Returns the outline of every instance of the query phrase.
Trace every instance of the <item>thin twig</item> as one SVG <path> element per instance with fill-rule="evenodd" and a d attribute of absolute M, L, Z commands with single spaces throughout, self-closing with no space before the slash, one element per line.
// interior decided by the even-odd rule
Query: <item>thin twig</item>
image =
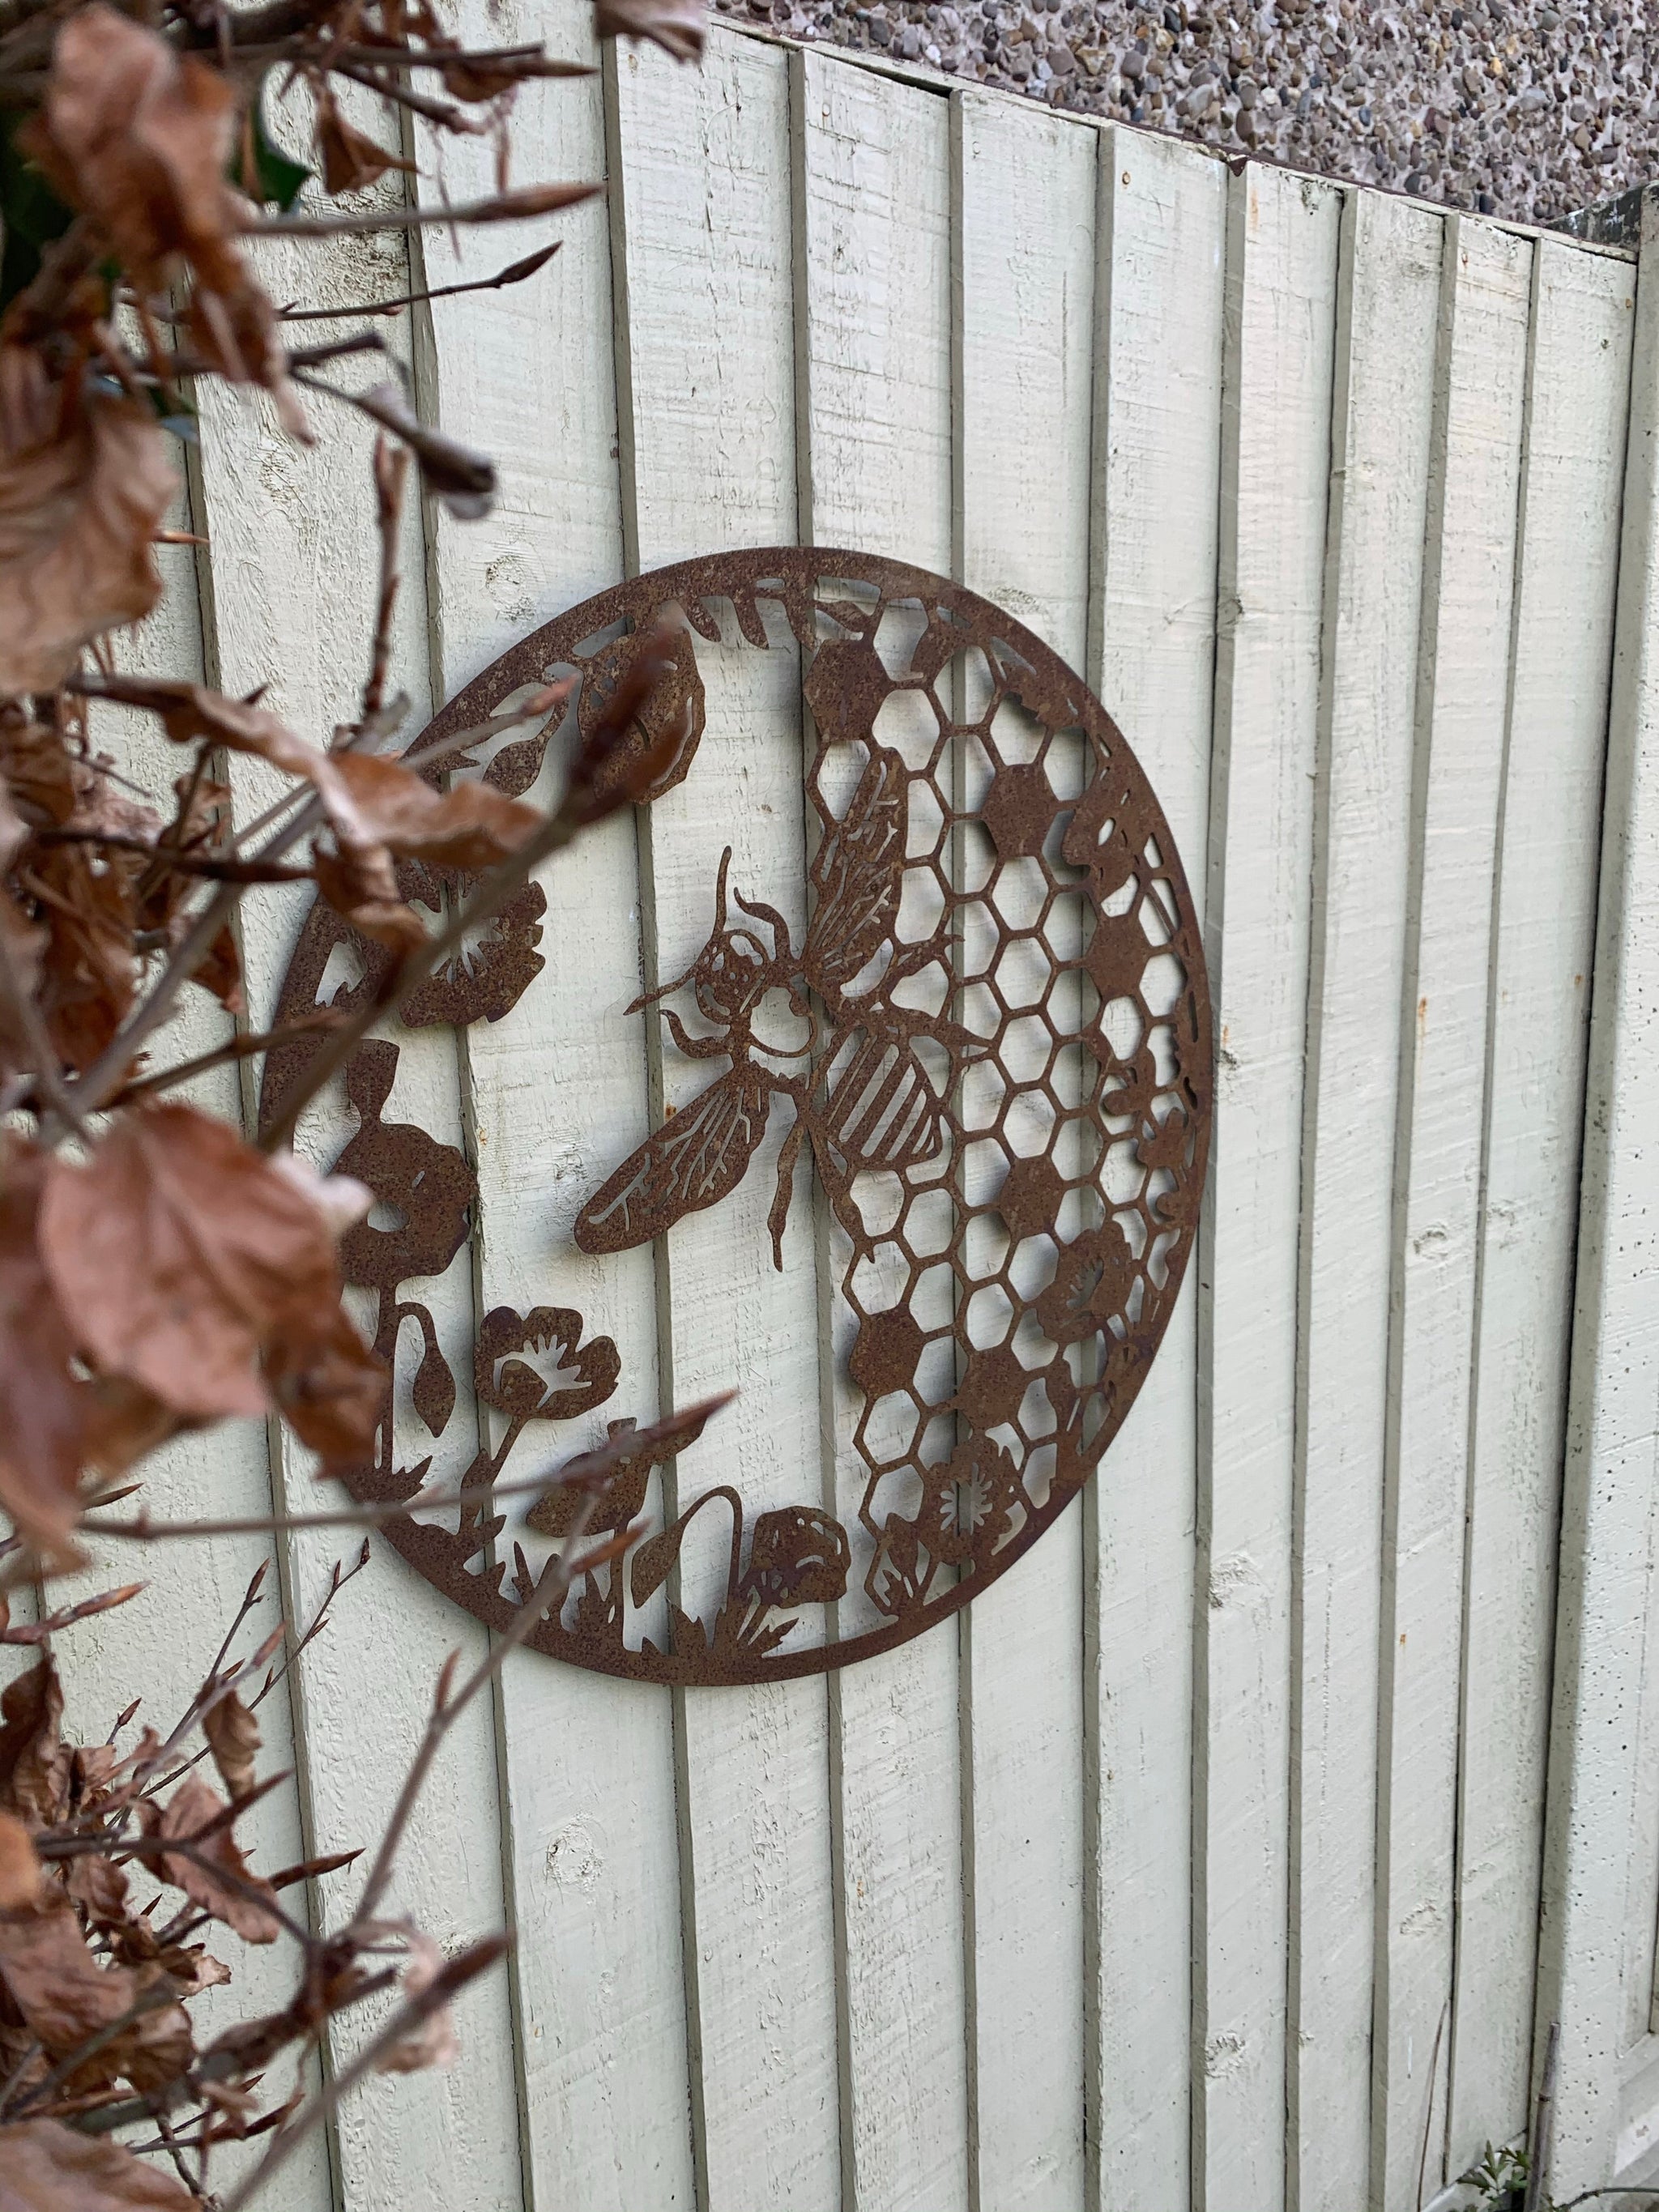
<path fill-rule="evenodd" d="M 1448 2014 L 1449 2000 L 1443 2008 L 1432 2047 L 1428 2080 L 1428 2100 L 1425 2120 L 1415 2205 L 1421 2211 L 1431 2133 L 1439 2051 Z"/>
<path fill-rule="evenodd" d="M 281 216 L 249 221 L 244 228 L 251 234 L 319 237 L 457 223 L 468 225 L 528 219 L 572 206 L 605 192 L 604 184 L 547 185 L 523 187 L 471 202 L 441 207 L 395 207 L 326 216 Z"/>
<path fill-rule="evenodd" d="M 326 1031 L 337 1024 L 342 1016 L 332 1008 L 319 1007 L 313 1014 L 302 1016 L 270 1032 L 235 1035 L 216 1048 L 193 1059 L 127 1084 L 111 1097 L 110 1105 L 122 1104 L 170 1089 L 221 1066 L 260 1054 L 307 1036 Z"/>
<path fill-rule="evenodd" d="M 31 1623 L 8 1623 L 0 1632 L 0 1644 L 24 1646 L 44 1644 L 56 1633 L 83 1620 L 105 1613 L 129 1601 L 148 1586 L 143 1583 L 133 1583 L 89 1598 L 54 1613 L 40 1621 Z"/>
<path fill-rule="evenodd" d="M 364 64 L 336 64 L 339 76 L 374 93 L 377 96 L 457 135 L 483 136 L 489 128 L 489 117 L 470 115 L 464 107 L 454 101 L 421 93 L 410 84 L 393 81 L 388 75 Z"/>
<path fill-rule="evenodd" d="M 373 459 L 380 550 L 380 580 L 368 672 L 362 693 L 361 716 L 365 722 L 381 710 L 391 653 L 391 623 L 399 585 L 398 536 L 410 457 L 406 447 L 392 445 L 383 433 L 376 436 Z"/>
<path fill-rule="evenodd" d="M 143 1541 L 184 1537 L 197 1539 L 336 1527 L 379 1527 L 419 1512 L 434 1512 L 496 1498 L 550 1492 L 558 1488 L 599 1484 L 617 1465 L 678 1439 L 731 1403 L 735 1392 L 712 1395 L 649 1427 L 623 1431 L 601 1446 L 541 1475 L 507 1483 L 486 1482 L 453 1491 L 435 1488 L 417 1492 L 402 1501 L 369 1503 L 303 1516 L 278 1516 L 225 1520 L 154 1521 L 145 1513 L 119 1521 L 85 1516 L 78 1526 L 87 1534 Z"/>
<path fill-rule="evenodd" d="M 446 1698 L 446 1678 L 441 1675 L 427 1728 L 384 1832 L 354 1917 L 354 1925 L 373 1917 L 390 1881 L 402 1838 L 429 1770 L 453 1721 L 499 1674 L 507 1656 L 522 1644 L 544 1617 L 558 1607 L 574 1578 L 576 1548 L 583 1542 L 598 1500 L 591 1494 L 579 1501 L 570 1528 L 558 1551 L 547 1561 L 532 1591 L 487 1655 L 453 1698 Z"/>
<path fill-rule="evenodd" d="M 222 2212 L 242 2212 L 297 2148 L 330 2120 L 343 2097 L 368 2074 L 375 2069 L 385 2055 L 447 2004 L 462 1987 L 497 1961 L 509 1947 L 504 1937 L 485 1939 L 445 1964 L 425 1990 L 410 1997 L 343 2071 L 333 2076 L 295 2126 L 277 2135 L 262 2160 L 222 2204 Z"/>
<path fill-rule="evenodd" d="M 1559 2021 L 1552 2021 L 1548 2028 L 1540 2080 L 1535 2100 L 1528 2148 L 1528 2167 L 1522 2212 L 1547 2212 L 1548 2177 L 1552 2157 L 1553 2130 L 1553 2112 L 1560 2033 Z"/>
<path fill-rule="evenodd" d="M 347 307 L 302 308 L 289 306 L 279 312 L 279 319 L 285 322 L 344 319 L 355 315 L 388 314 L 413 305 L 474 292 L 501 289 L 524 281 L 538 271 L 561 250 L 562 241 L 557 240 L 487 277 L 462 281 Z"/>
<path fill-rule="evenodd" d="M 86 845 L 145 855 L 161 870 L 232 884 L 278 884 L 310 880 L 312 872 L 307 868 L 218 857 L 124 833 L 105 830 L 46 827 L 33 832 L 33 841 L 44 846 Z"/>

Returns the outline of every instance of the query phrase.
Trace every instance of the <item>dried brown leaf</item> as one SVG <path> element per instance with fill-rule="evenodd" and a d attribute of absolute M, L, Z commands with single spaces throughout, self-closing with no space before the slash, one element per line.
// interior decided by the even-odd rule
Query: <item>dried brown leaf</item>
<path fill-rule="evenodd" d="M 76 793 L 70 755 L 61 732 L 50 724 L 35 720 L 15 703 L 0 708 L 0 773 L 14 805 L 33 826 L 60 826 L 69 820 L 76 806 Z"/>
<path fill-rule="evenodd" d="M 124 1927 L 127 1919 L 126 1904 L 129 1885 L 125 1873 L 101 1852 L 86 1852 L 70 1858 L 66 1864 L 65 1886 L 70 1898 L 83 1911 L 90 1926 L 101 1931 Z"/>
<path fill-rule="evenodd" d="M 131 2013 L 137 2016 L 68 2075 L 66 2085 L 72 2092 L 103 2088 L 124 2075 L 139 2089 L 157 2089 L 177 2079 L 194 2055 L 188 2021 L 167 1978 L 99 1962 L 88 1946 L 72 1906 L 62 1892 L 49 1888 L 30 1906 L 0 1914 L 0 1978 L 27 2027 L 52 2057 L 62 2061 Z"/>
<path fill-rule="evenodd" d="M 30 847 L 24 856 L 20 879 L 35 897 L 45 933 L 39 997 L 49 1036 L 61 1059 L 79 1071 L 91 1066 L 116 1036 L 135 1001 L 140 970 L 132 942 L 135 924 L 133 872 L 126 866 L 101 865 L 87 845 Z"/>
<path fill-rule="evenodd" d="M 82 2135 L 56 2121 L 43 2118 L 0 2127 L 0 2212 L 192 2212 L 195 2200 L 173 2177 L 106 2139 Z"/>
<path fill-rule="evenodd" d="M 276 1407 L 306 1446 L 319 1455 L 324 1473 L 339 1473 L 360 1467 L 372 1457 L 374 1437 L 386 1409 L 390 1379 L 384 1363 L 363 1341 L 341 1306 L 337 1294 L 331 1309 L 316 1308 L 295 1326 L 279 1328 L 266 1347 L 264 1370 Z"/>
<path fill-rule="evenodd" d="M 233 1799 L 243 1796 L 252 1788 L 256 1777 L 255 1758 L 263 1740 L 255 1716 L 232 1690 L 221 1698 L 208 1711 L 202 1723 L 218 1771 Z"/>
<path fill-rule="evenodd" d="M 337 854 L 318 852 L 313 861 L 319 886 L 328 901 L 366 933 L 400 952 L 410 950 L 424 934 L 417 916 L 398 895 L 390 854 L 355 797 L 349 775 L 368 763 L 351 755 L 330 756 L 306 742 L 269 710 L 228 698 L 202 684 L 179 680 L 125 676 L 103 686 L 106 695 L 158 714 L 169 737 L 178 743 L 210 742 L 264 758 L 287 773 L 308 781 L 319 794 L 339 848 Z M 419 779 L 390 762 L 378 764 L 416 784 Z"/>
<path fill-rule="evenodd" d="M 384 757 L 345 753 L 334 763 L 368 831 L 398 858 L 419 858 L 436 866 L 475 872 L 483 870 L 516 851 L 542 823 L 538 811 L 478 781 L 459 782 L 446 792 L 436 791 L 410 769 Z"/>
<path fill-rule="evenodd" d="M 702 54 L 706 37 L 706 9 L 702 0 L 595 0 L 595 30 L 601 39 L 622 36 L 651 40 L 681 63 L 696 60 Z"/>
<path fill-rule="evenodd" d="M 79 1510 L 77 1484 L 85 1454 L 88 1393 L 71 1370 L 76 1342 L 49 1281 L 38 1246 L 38 1216 L 47 1168 L 47 1158 L 13 1135 L 0 1138 L 0 1502 L 21 1534 L 48 1554 L 65 1548 Z M 0 1729 L 0 1794 L 4 1790 L 4 1731 Z"/>
<path fill-rule="evenodd" d="M 479 520 L 490 512 L 497 489 L 496 468 L 489 457 L 418 420 L 398 386 L 387 381 L 356 396 L 356 405 L 403 440 L 416 458 L 424 488 L 460 520 Z"/>
<path fill-rule="evenodd" d="M 227 1125 L 183 1104 L 165 1104 L 123 1115 L 92 1149 L 84 1166 L 53 1158 L 40 1206 L 40 1243 L 47 1273 L 82 1352 L 104 1372 L 127 1377 L 187 1418 L 262 1413 L 270 1403 L 257 1370 L 262 1350 L 334 1340 L 341 1292 L 333 1240 L 324 1216 L 297 1187 Z"/>
<path fill-rule="evenodd" d="M 172 1946 L 161 1953 L 160 1963 L 186 1999 L 200 1995 L 209 1989 L 228 1984 L 233 1978 L 230 1967 L 207 1952 L 200 1944 L 185 1947 Z"/>
<path fill-rule="evenodd" d="M 43 1875 L 27 1826 L 15 1816 L 0 1810 L 0 1914 L 32 1906 L 40 1896 Z"/>
<path fill-rule="evenodd" d="M 446 2004 L 433 2011 L 391 2044 L 377 2062 L 377 2070 L 388 2073 L 406 2073 L 452 2065 L 459 2051 L 451 2012 Z M 410 1929 L 405 1938 L 410 1959 L 401 1980 L 405 1996 L 418 1999 L 429 1989 L 445 1966 L 445 1955 L 438 1945 L 422 1932 Z"/>
<path fill-rule="evenodd" d="M 57 36 L 43 112 L 23 141 L 64 199 L 91 217 L 142 292 L 165 291 L 185 263 L 194 278 L 189 316 L 195 343 L 211 366 L 232 380 L 260 383 L 273 392 L 288 428 L 303 435 L 304 420 L 288 379 L 273 308 L 247 269 L 237 240 L 252 210 L 225 180 L 236 122 L 236 94 L 228 80 L 196 57 L 178 54 L 155 33 L 95 0 L 69 17 Z"/>
<path fill-rule="evenodd" d="M 387 151 L 344 118 L 332 94 L 325 89 L 319 100 L 313 140 L 322 161 L 325 187 L 330 195 L 368 189 L 390 171 L 416 172 L 416 162 Z"/>
<path fill-rule="evenodd" d="M 367 857 L 352 852 L 332 854 L 319 849 L 313 856 L 313 872 L 319 891 L 327 902 L 362 933 L 401 957 L 413 951 L 425 939 L 425 928 L 413 908 L 398 896 L 389 855 Z"/>
<path fill-rule="evenodd" d="M 115 627 L 140 619 L 155 606 L 162 591 L 150 540 L 177 488 L 165 434 L 151 411 L 132 402 L 51 386 L 37 356 L 15 345 L 0 346 L 0 699 L 52 690 L 70 673 L 83 646 Z"/>
<path fill-rule="evenodd" d="M 158 1808 L 149 1800 L 140 1808 L 145 1832 L 163 1841 L 193 1844 L 198 1856 L 174 1850 L 162 1854 L 159 1866 L 162 1877 L 183 1891 L 200 1909 L 215 1916 L 248 1942 L 258 1944 L 272 1942 L 280 1930 L 277 1917 L 258 1901 L 261 1896 L 275 1899 L 269 1886 L 251 1872 L 228 1826 L 204 1838 L 200 1835 L 226 1808 L 217 1794 L 195 1775 L 182 1783 L 165 1808 Z"/>
<path fill-rule="evenodd" d="M 45 1654 L 36 1666 L 16 1677 L 0 1695 L 0 1805 L 33 1827 L 50 1826 L 63 1819 L 68 1808 L 70 1777 L 70 1755 L 61 1736 L 63 1696 L 52 1659 Z"/>

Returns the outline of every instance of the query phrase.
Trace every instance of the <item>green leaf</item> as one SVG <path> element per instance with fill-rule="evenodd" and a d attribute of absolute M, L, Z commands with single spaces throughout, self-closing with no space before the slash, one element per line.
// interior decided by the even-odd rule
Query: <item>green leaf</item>
<path fill-rule="evenodd" d="M 4 229 L 3 253 L 0 253 L 0 313 L 32 282 L 40 270 L 44 248 L 63 234 L 73 219 L 72 212 L 53 192 L 40 169 L 19 150 L 15 139 L 23 118 L 15 112 L 0 112 L 0 216 Z"/>
<path fill-rule="evenodd" d="M 286 213 L 314 172 L 284 152 L 270 134 L 263 119 L 264 89 L 270 76 L 268 70 L 254 99 L 247 137 L 252 138 L 255 177 L 251 185 L 242 175 L 244 135 L 240 132 L 230 167 L 230 180 L 246 195 L 264 204 L 274 204 Z"/>

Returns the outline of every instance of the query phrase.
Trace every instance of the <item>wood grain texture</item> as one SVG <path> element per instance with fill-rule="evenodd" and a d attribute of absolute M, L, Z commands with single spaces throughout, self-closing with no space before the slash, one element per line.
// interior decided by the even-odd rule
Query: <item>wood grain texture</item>
<path fill-rule="evenodd" d="M 1655 643 L 1659 611 L 1659 207 L 1644 204 L 1632 357 L 1584 1123 L 1584 1146 L 1562 1520 L 1537 2019 L 1560 2019 L 1562 2036 L 1553 2188 L 1565 2195 L 1602 2183 L 1615 2170 L 1628 2014 L 1625 1973 L 1638 1773 L 1637 1729 L 1654 1572 L 1656 1474 L 1659 1462 L 1659 1246 L 1656 1245 L 1654 1127 L 1659 1107 L 1659 683 Z"/>
<path fill-rule="evenodd" d="M 1196 1468 L 1196 1273 L 1184 1286 L 1152 1372 L 1105 1462 L 1083 1493 L 1085 1567 L 1085 1997 L 1089 2164 L 1085 2202 L 1096 2212 L 1162 2212 L 1186 2203 L 1190 2139 L 1192 1615 Z M 1123 730 L 1163 804 L 1202 911 L 1213 708 L 1226 185 L 1221 167 L 1176 142 L 1115 131 L 1099 140 L 1089 680 Z"/>
<path fill-rule="evenodd" d="M 268 704 L 314 740 L 353 713 L 367 659 L 374 584 L 368 427 L 338 406 L 316 415 L 317 444 L 302 449 L 278 429 L 264 402 L 211 386 L 202 392 L 201 507 L 212 550 L 211 672 L 233 694 L 269 682 Z M 384 1547 L 344 1597 L 331 1627 L 301 1662 L 298 1703 L 311 1844 L 323 1851 L 359 1844 L 379 1833 L 423 1729 L 432 1687 L 447 1651 L 482 1656 L 485 1638 Z M 355 2205 L 437 2206 L 463 2197 L 475 2207 L 514 2212 L 521 2201 L 517 2136 L 504 1974 L 494 1974 L 469 1991 L 458 2013 L 464 2057 L 451 2074 L 378 2079 L 343 2111 L 335 2147 L 339 2190 Z M 407 1837 L 395 1901 L 447 1946 L 471 1940 L 502 1925 L 494 1719 L 487 1702 L 459 1723 Z M 276 251 L 266 278 L 277 295 L 345 304 L 406 289 L 408 263 L 402 249 L 374 239 L 339 241 L 320 255 Z M 453 1039 L 429 1031 L 404 1043 L 388 1113 L 455 1143 L 461 1125 Z M 276 896 L 246 909 L 244 944 L 251 1019 L 265 1026 L 305 901 Z M 404 543 L 404 585 L 394 627 L 394 665 L 418 726 L 429 697 L 419 510 L 410 507 Z M 284 1547 L 285 1601 L 302 1620 L 316 1608 L 336 1559 L 357 1548 L 335 1530 L 296 1534 Z M 463 1259 L 438 1283 L 416 1285 L 465 1379 L 472 1301 Z M 307 1116 L 305 1142 L 327 1161 L 352 1124 L 337 1099 Z M 239 759 L 234 782 L 240 814 L 268 804 L 277 780 Z M 319 1494 L 303 1454 L 283 1448 L 281 1490 L 297 1510 Z M 352 1895 L 350 1874 L 327 1879 L 319 1906 L 325 1920 Z M 368 2007 L 336 2040 L 343 2051 L 374 2024 Z M 406 317 L 389 342 L 407 355 Z"/>
<path fill-rule="evenodd" d="M 1458 1732 L 1475 1282 L 1492 908 L 1511 617 L 1531 263 L 1527 242 L 1453 217 L 1445 237 L 1425 568 L 1395 1177 L 1395 1238 L 1383 1533 L 1372 2203 L 1389 2211 L 1414 2204 L 1426 2130 L 1431 2182 L 1446 2182 L 1444 2087 L 1449 2055 Z"/>
<path fill-rule="evenodd" d="M 1194 2205 L 1218 2212 L 1243 2203 L 1271 2212 L 1284 2204 L 1292 1522 L 1303 1076 L 1326 514 L 1340 197 L 1334 189 L 1251 167 L 1230 183 L 1219 552 L 1220 620 L 1206 926 L 1219 1050 L 1207 1221 L 1200 1238 L 1198 1572 L 1195 1616 Z"/>
<path fill-rule="evenodd" d="M 624 500 L 630 565 L 642 568 L 720 546 L 791 542 L 796 535 L 795 385 L 787 58 L 777 49 L 713 32 L 701 74 L 675 72 L 659 53 L 627 52 L 616 57 L 612 173 L 625 247 L 616 272 L 625 295 Z M 714 2211 L 775 2202 L 804 2212 L 831 2212 L 842 2203 L 826 1684 L 821 1679 L 676 1694 L 694 2129 L 701 2201 Z M 792 1209 L 781 1277 L 773 1273 L 765 1223 L 784 1127 L 780 1115 L 740 1189 L 715 1209 L 684 1219 L 658 1248 L 662 1387 L 681 1399 L 737 1384 L 740 1401 L 678 1465 L 679 1503 L 729 1478 L 754 1507 L 816 1500 L 820 1488 L 817 1281 L 811 1208 Z M 762 655 L 738 643 L 700 650 L 712 736 L 690 777 L 641 817 L 641 896 L 647 976 L 679 973 L 708 934 L 715 861 L 730 842 L 735 886 L 782 911 L 799 945 L 805 925 L 804 789 L 799 672 L 791 651 Z M 683 1105 L 707 1085 L 708 1073 L 659 1046 L 662 1108 Z M 713 1593 L 687 1564 L 688 1606 L 701 1612 Z M 714 1508 L 706 1525 L 725 1546 L 725 1508 Z M 811 1609 L 800 1633 L 823 1637 Z"/>
<path fill-rule="evenodd" d="M 962 1616 L 964 1844 L 969 2004 L 969 2204 L 977 2212 L 1061 2212 L 1081 2197 L 1084 2156 L 1083 1855 L 1082 1516 L 1073 1512 Z M 1095 177 L 1092 141 L 1062 121 L 969 94 L 951 99 L 957 289 L 957 547 L 962 580 L 1025 621 L 1075 667 L 1087 644 Z"/>
<path fill-rule="evenodd" d="M 668 1698 L 524 1652 L 508 1662 L 500 1687 L 501 1736 L 525 2166 L 531 2200 L 542 2209 L 571 2200 L 599 2212 L 690 2212 L 693 2192 L 671 1702 Z M 638 875 L 634 824 L 627 814 L 610 819 L 542 872 L 544 972 L 510 1014 L 462 1035 L 469 1139 L 480 1190 L 477 1310 L 551 1304 L 580 1311 L 586 1339 L 609 1334 L 623 1355 L 619 1393 L 580 1425 L 523 1448 L 552 1452 L 603 1437 L 608 1419 L 659 1413 L 654 1269 L 648 1249 L 597 1262 L 576 1252 L 569 1233 L 579 1206 L 648 1127 L 646 1066 L 638 1025 L 622 1018 L 639 987 Z M 501 495 L 486 521 L 459 525 L 439 510 L 429 518 L 429 603 L 441 694 L 453 694 L 518 636 L 616 580 L 623 568 L 608 217 L 597 202 L 558 220 L 559 256 L 525 287 L 434 302 L 419 362 L 425 410 L 451 433 L 501 457 Z M 599 78 L 526 88 L 514 124 L 539 177 L 598 178 L 605 164 L 603 92 Z M 477 45 L 544 38 L 550 52 L 597 64 L 591 8 L 558 0 L 550 10 L 476 6 L 461 21 Z M 449 283 L 498 265 L 503 247 L 489 233 L 435 231 L 425 246 L 428 279 Z M 463 141 L 442 153 L 447 189 L 462 197 L 490 190 L 490 150 Z M 561 327 L 585 341 L 550 343 Z"/>
<path fill-rule="evenodd" d="M 949 574 L 952 564 L 951 205 L 948 107 L 941 96 L 848 71 L 821 54 L 792 56 L 798 476 L 802 540 L 868 550 Z M 968 2191 L 957 1638 L 942 1631 L 830 1678 L 831 1813 L 837 1912 L 842 2203 L 848 2212 L 957 2212 Z M 868 1474 L 852 1445 L 860 1400 L 846 1373 L 852 1318 L 836 1291 L 848 1255 L 843 1234 L 822 1206 L 818 1231 L 826 1504 L 852 1529 Z M 861 1600 L 865 1559 L 856 1554 L 848 1600 L 837 1609 L 843 1634 Z"/>
<path fill-rule="evenodd" d="M 1377 1042 L 1402 994 L 1419 630 L 1443 233 L 1442 220 L 1403 202 L 1355 192 L 1343 206 L 1326 585 L 1327 608 L 1314 848 L 1303 1174 L 1293 1647 L 1290 1935 L 1289 2159 L 1299 2212 L 1345 2212 L 1366 2202 L 1370 2157 L 1370 2069 L 1379 1613 L 1397 1060 Z"/>
<path fill-rule="evenodd" d="M 1520 2134 L 1527 2117 L 1553 1614 L 1554 1553 L 1559 1521 L 1596 884 L 1597 828 L 1604 765 L 1633 303 L 1627 270 L 1536 246 L 1490 1006 L 1459 1794 L 1455 1992 L 1451 2036 L 1450 2172 L 1471 2164 L 1486 2140 Z M 1647 2027 L 1644 2007 L 1626 2030 L 1633 2042 Z"/>

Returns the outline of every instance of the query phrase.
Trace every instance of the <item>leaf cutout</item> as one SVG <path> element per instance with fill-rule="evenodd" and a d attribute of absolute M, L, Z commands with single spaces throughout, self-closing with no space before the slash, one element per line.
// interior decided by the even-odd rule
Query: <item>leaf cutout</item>
<path fill-rule="evenodd" d="M 411 1401 L 430 1433 L 439 1437 L 446 1428 L 453 1412 L 456 1401 L 456 1386 L 451 1368 L 434 1337 L 428 1338 L 425 1352 L 411 1384 Z"/>
<path fill-rule="evenodd" d="M 630 1565 L 630 1584 L 635 1605 L 642 1605 L 660 1588 L 677 1561 L 686 1522 L 683 1519 L 640 1546 Z"/>

